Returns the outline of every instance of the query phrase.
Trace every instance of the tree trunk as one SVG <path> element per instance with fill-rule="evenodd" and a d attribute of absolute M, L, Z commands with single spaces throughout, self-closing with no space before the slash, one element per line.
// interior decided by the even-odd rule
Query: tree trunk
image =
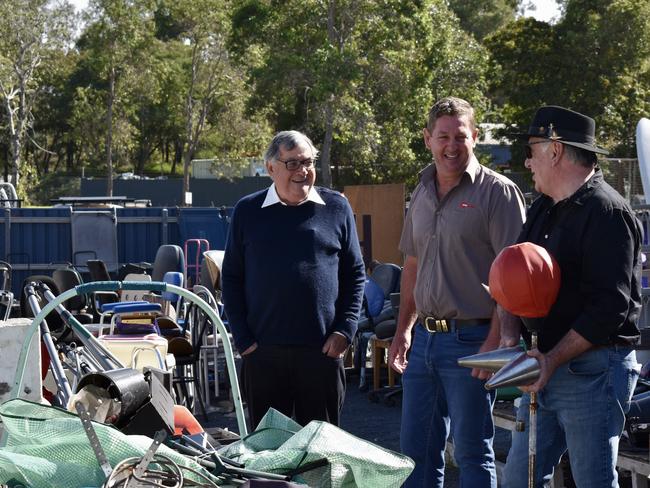
<path fill-rule="evenodd" d="M 20 166 L 21 142 L 19 135 L 16 133 L 12 133 L 10 137 L 10 148 L 9 152 L 10 156 L 10 181 L 14 186 L 17 190 L 19 183 L 19 170 Z"/>
<path fill-rule="evenodd" d="M 193 119 L 195 114 L 194 91 L 197 78 L 198 62 L 198 46 L 194 44 L 192 52 L 191 77 L 190 82 L 186 96 L 185 115 L 185 140 L 183 146 L 183 185 L 181 199 L 182 205 L 185 206 L 186 199 L 185 198 L 186 193 L 189 192 L 189 176 L 190 166 L 193 150 Z"/>
<path fill-rule="evenodd" d="M 186 201 L 185 197 L 187 193 L 190 189 L 190 178 L 189 176 L 190 172 L 191 154 L 189 150 L 184 154 L 183 161 L 183 189 L 182 202 L 182 206 L 186 206 Z"/>
<path fill-rule="evenodd" d="M 333 135 L 334 104 L 335 94 L 330 94 L 325 106 L 325 136 L 322 150 L 320 158 L 321 176 L 321 185 L 331 189 L 332 185 L 331 164 L 330 164 Z M 336 31 L 334 26 L 336 11 L 336 4 L 335 0 L 328 1 L 328 20 L 327 24 L 328 38 L 332 45 L 339 45 Z"/>
<path fill-rule="evenodd" d="M 66 167 L 68 172 L 72 172 L 72 170 L 74 166 L 74 142 L 72 141 L 68 141 L 66 145 Z"/>
<path fill-rule="evenodd" d="M 9 95 L 8 92 L 3 90 L 5 102 L 5 108 L 7 117 L 9 138 L 8 145 L 8 157 L 7 161 L 8 171 L 8 181 L 13 184 L 16 189 L 18 189 L 20 163 L 22 144 L 20 129 L 21 127 L 19 117 L 15 116 L 14 108 L 12 105 L 12 100 L 16 94 Z M 22 113 L 19 106 L 18 115 Z"/>
<path fill-rule="evenodd" d="M 106 154 L 107 176 L 107 196 L 112 197 L 113 195 L 113 171 L 112 148 L 112 120 L 115 91 L 115 72 L 114 68 L 111 68 L 109 79 L 109 94 L 106 119 L 107 121 L 106 144 Z"/>
<path fill-rule="evenodd" d="M 332 185 L 330 158 L 333 135 L 333 110 L 332 106 L 333 102 L 331 98 L 326 104 L 325 110 L 326 112 L 326 132 L 320 157 L 321 177 L 321 185 L 330 189 Z"/>
<path fill-rule="evenodd" d="M 4 151 L 4 158 L 5 162 L 4 167 L 4 181 L 8 182 L 9 180 L 9 170 L 10 158 L 9 145 L 7 144 L 8 145 L 3 145 Z"/>
<path fill-rule="evenodd" d="M 176 169 L 178 165 L 182 162 L 183 152 L 183 148 L 184 146 L 182 141 L 176 139 L 174 142 L 174 155 L 172 164 L 170 172 L 172 175 L 176 173 Z"/>
<path fill-rule="evenodd" d="M 190 165 L 193 153 L 194 146 L 193 135 L 193 126 L 192 122 L 193 114 L 193 104 L 191 100 L 191 96 L 188 96 L 188 100 L 186 126 L 186 141 L 184 147 L 186 148 L 183 152 L 183 184 L 181 200 L 182 206 L 186 206 L 186 193 L 189 192 L 190 174 Z"/>

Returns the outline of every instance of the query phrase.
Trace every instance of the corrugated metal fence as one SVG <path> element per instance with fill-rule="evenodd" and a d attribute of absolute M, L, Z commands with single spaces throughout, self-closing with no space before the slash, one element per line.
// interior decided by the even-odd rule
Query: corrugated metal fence
<path fill-rule="evenodd" d="M 164 244 L 176 244 L 182 246 L 187 239 L 208 239 L 211 249 L 224 249 L 232 208 L 151 208 L 115 208 L 118 257 L 118 265 L 136 262 L 153 262 L 158 248 Z M 18 296 L 22 281 L 28 276 L 36 274 L 48 274 L 65 263 L 74 263 L 71 224 L 72 210 L 70 206 L 46 208 L 5 208 L 0 214 L 0 256 L 12 266 L 12 291 Z M 87 232 L 98 231 L 89 226 Z M 115 238 L 107 234 L 107 239 Z"/>

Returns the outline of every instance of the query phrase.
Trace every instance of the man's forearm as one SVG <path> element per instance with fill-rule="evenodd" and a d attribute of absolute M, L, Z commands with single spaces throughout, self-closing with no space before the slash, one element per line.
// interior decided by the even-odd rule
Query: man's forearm
<path fill-rule="evenodd" d="M 407 355 L 411 342 L 411 330 L 416 320 L 417 316 L 414 294 L 414 289 L 417 276 L 417 260 L 413 257 L 407 256 L 402 273 L 400 292 L 400 305 L 397 329 L 389 350 L 389 366 L 402 375 L 404 372 L 408 363 Z"/>
<path fill-rule="evenodd" d="M 496 310 L 498 317 L 498 321 L 500 325 L 500 347 L 506 347 L 515 346 L 520 343 L 521 325 L 521 319 L 518 317 L 508 312 L 499 305 L 497 305 Z"/>
<path fill-rule="evenodd" d="M 404 298 L 400 297 L 400 302 L 399 317 L 397 327 L 397 333 L 405 333 L 410 331 L 415 323 L 417 319 L 417 314 L 415 304 L 411 294 L 411 298 L 404 301 L 408 302 L 404 304 L 401 303 Z"/>
<path fill-rule="evenodd" d="M 489 344 L 498 345 L 500 341 L 501 333 L 501 324 L 500 317 L 497 311 L 497 306 L 493 310 L 490 324 L 490 328 L 488 334 L 484 343 Z"/>
<path fill-rule="evenodd" d="M 536 358 L 540 367 L 540 375 L 536 382 L 526 387 L 520 387 L 523 391 L 532 392 L 537 392 L 544 388 L 558 367 L 583 353 L 593 347 L 593 344 L 588 341 L 574 330 L 572 328 L 550 351 L 545 354 L 536 349 L 528 352 L 528 355 Z"/>
<path fill-rule="evenodd" d="M 593 347 L 593 344 L 572 329 L 546 354 L 546 359 L 550 362 L 554 369 L 576 357 Z"/>

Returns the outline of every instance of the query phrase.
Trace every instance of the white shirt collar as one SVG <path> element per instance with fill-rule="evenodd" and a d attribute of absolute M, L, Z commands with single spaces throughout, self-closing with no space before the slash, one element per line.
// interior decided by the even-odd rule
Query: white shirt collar
<path fill-rule="evenodd" d="M 261 207 L 263 208 L 279 203 L 287 207 L 286 203 L 282 202 L 278 195 L 274 183 L 269 188 L 266 195 L 265 199 Z M 324 201 L 312 185 L 306 199 L 299 203 L 298 206 L 310 201 L 318 204 L 325 205 Z"/>

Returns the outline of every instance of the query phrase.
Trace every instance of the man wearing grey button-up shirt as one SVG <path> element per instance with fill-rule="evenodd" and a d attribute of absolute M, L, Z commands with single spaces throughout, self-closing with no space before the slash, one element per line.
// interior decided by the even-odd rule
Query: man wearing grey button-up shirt
<path fill-rule="evenodd" d="M 406 256 L 402 278 L 399 323 L 389 354 L 391 367 L 404 374 L 401 437 L 401 450 L 415 460 L 417 466 L 404 487 L 444 487 L 444 453 L 447 437 L 452 433 L 456 461 L 460 468 L 461 486 L 496 488 L 496 478 L 492 440 L 494 429 L 491 416 L 495 393 L 484 390 L 485 373 L 458 367 L 457 358 L 496 348 L 499 342 L 499 325 L 494 303 L 486 289 L 491 263 L 502 248 L 516 241 L 525 216 L 523 194 L 511 180 L 479 164 L 473 153 L 478 134 L 472 107 L 464 100 L 451 97 L 438 101 L 431 109 L 427 126 L 424 130 L 424 140 L 433 157 L 433 163 L 420 173 L 420 182 L 413 193 L 399 247 Z M 412 328 L 417 323 L 412 344 Z"/>

